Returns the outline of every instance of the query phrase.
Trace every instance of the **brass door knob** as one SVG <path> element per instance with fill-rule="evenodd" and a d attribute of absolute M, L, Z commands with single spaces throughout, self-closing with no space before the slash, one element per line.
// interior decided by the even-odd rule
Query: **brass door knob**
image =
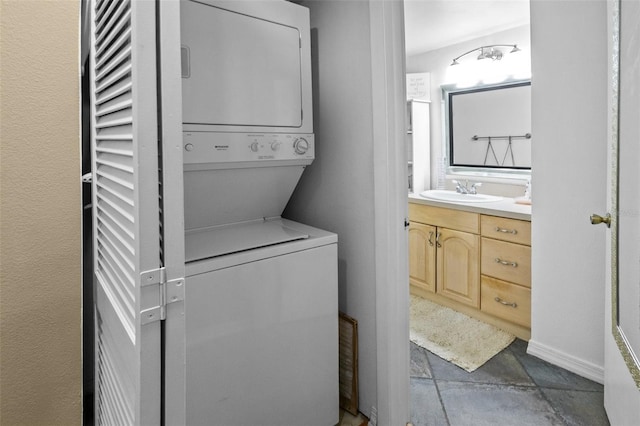
<path fill-rule="evenodd" d="M 601 216 L 596 214 L 592 214 L 590 217 L 591 224 L 595 225 L 598 224 L 604 223 L 609 228 L 611 224 L 611 216 L 608 212 L 604 217 Z"/>

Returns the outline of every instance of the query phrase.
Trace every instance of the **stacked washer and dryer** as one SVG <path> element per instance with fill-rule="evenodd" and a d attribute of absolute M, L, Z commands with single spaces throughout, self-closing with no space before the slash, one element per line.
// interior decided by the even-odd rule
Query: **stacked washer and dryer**
<path fill-rule="evenodd" d="M 337 235 L 280 217 L 303 172 L 314 161 L 309 13 L 306 8 L 284 1 L 239 1 L 185 0 L 181 4 L 181 21 L 185 221 L 186 293 L 185 298 L 186 346 L 186 424 L 233 425 L 335 425 L 338 420 L 338 354 Z"/>

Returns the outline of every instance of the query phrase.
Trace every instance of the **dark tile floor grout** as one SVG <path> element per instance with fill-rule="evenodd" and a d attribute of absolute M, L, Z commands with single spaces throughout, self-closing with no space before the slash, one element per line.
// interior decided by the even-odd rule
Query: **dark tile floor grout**
<path fill-rule="evenodd" d="M 411 343 L 411 416 L 414 426 L 517 425 L 559 425 L 594 426 L 609 425 L 603 405 L 603 389 L 601 385 L 527 354 L 525 341 L 516 339 L 513 343 L 477 370 L 470 373 L 440 358 L 423 348 Z"/>

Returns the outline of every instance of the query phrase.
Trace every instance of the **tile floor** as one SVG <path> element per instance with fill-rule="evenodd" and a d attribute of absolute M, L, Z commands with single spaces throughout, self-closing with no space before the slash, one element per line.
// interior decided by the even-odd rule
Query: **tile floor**
<path fill-rule="evenodd" d="M 513 343 L 472 374 L 411 343 L 411 420 L 415 426 L 462 426 L 507 425 L 520 426 L 531 425 L 540 426 L 549 425 L 594 426 L 609 425 L 603 405 L 603 386 L 534 357 L 526 354 L 526 342 L 516 339 Z"/>

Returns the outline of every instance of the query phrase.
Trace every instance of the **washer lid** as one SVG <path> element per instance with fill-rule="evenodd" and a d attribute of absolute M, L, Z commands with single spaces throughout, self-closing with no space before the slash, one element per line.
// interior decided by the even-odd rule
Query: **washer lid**
<path fill-rule="evenodd" d="M 284 225 L 281 220 L 266 220 L 253 221 L 187 231 L 185 235 L 185 262 L 190 262 L 253 249 L 293 241 L 307 239 L 309 235 Z"/>

